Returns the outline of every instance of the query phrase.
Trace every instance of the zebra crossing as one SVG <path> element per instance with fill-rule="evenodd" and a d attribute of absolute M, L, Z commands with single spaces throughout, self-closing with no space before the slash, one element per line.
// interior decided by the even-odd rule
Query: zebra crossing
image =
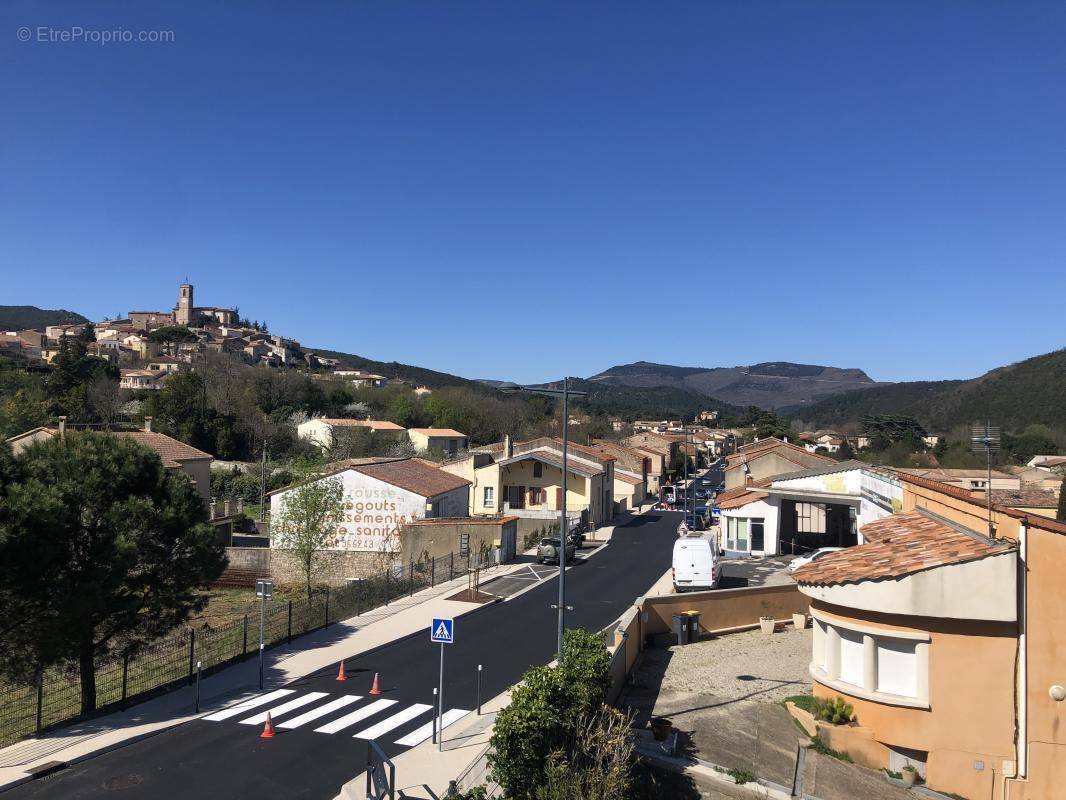
<path fill-rule="evenodd" d="M 294 689 L 279 689 L 247 700 L 203 717 L 205 721 L 215 722 L 234 721 L 241 725 L 258 726 L 265 724 L 268 713 L 276 729 L 289 730 L 309 728 L 315 733 L 326 734 L 349 733 L 357 739 L 380 739 L 387 736 L 404 734 L 393 744 L 404 747 L 414 747 L 430 738 L 433 730 L 433 706 L 423 703 L 412 703 L 401 708 L 401 702 L 391 699 L 377 698 L 361 704 L 366 698 L 360 695 L 340 695 L 331 697 L 329 693 L 316 691 L 299 694 Z M 452 708 L 443 713 L 440 723 L 442 732 L 472 712 L 468 709 Z M 419 723 L 415 729 L 408 731 L 399 730 L 415 722 Z M 379 719 L 387 710 L 392 713 Z M 311 728 L 315 722 L 323 723 Z"/>

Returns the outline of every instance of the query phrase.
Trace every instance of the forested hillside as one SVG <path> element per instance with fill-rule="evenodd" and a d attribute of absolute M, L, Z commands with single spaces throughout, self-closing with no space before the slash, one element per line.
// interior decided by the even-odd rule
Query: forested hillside
<path fill-rule="evenodd" d="M 86 318 L 79 314 L 63 309 L 42 309 L 35 306 L 25 305 L 0 305 L 0 330 L 7 331 L 34 329 L 42 330 L 49 325 L 80 323 L 89 322 Z"/>
<path fill-rule="evenodd" d="M 989 420 L 1007 430 L 1020 430 L 1032 424 L 1042 424 L 1061 430 L 1066 428 L 1066 350 L 1059 350 L 990 371 L 977 379 L 963 381 L 908 382 L 853 391 L 806 406 L 792 406 L 785 410 L 791 418 L 802 420 L 807 427 L 833 426 L 861 420 L 863 416 L 890 413 L 908 414 L 917 418 L 929 431 L 945 431 L 977 421 Z"/>

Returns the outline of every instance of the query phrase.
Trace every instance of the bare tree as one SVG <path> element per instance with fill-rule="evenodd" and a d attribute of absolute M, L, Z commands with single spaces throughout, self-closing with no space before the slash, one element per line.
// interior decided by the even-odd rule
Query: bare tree
<path fill-rule="evenodd" d="M 102 374 L 96 377 L 87 387 L 86 396 L 89 406 L 96 417 L 110 430 L 121 417 L 125 399 L 117 381 Z"/>

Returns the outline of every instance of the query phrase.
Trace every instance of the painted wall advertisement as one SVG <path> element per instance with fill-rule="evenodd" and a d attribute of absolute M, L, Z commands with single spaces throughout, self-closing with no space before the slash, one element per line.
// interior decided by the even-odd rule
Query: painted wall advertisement
<path fill-rule="evenodd" d="M 902 511 L 903 503 L 903 488 L 900 483 L 887 477 L 863 470 L 861 481 L 861 497 L 859 521 L 860 531 L 862 526 L 869 523 Z"/>

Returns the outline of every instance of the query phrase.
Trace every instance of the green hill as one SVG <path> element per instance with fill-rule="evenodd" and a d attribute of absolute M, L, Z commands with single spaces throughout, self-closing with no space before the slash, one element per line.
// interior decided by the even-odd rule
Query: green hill
<path fill-rule="evenodd" d="M 448 386 L 463 386 L 483 390 L 488 388 L 481 382 L 421 367 L 394 362 L 382 362 L 369 359 L 353 354 L 317 348 L 307 348 L 313 352 L 324 357 L 338 359 L 340 369 L 363 370 L 389 378 L 403 379 L 432 388 Z"/>
<path fill-rule="evenodd" d="M 0 330 L 22 330 L 33 329 L 42 330 L 48 326 L 62 324 L 84 323 L 90 320 L 79 314 L 63 309 L 42 309 L 35 306 L 23 305 L 0 305 Z"/>
<path fill-rule="evenodd" d="M 956 426 L 987 420 L 1008 430 L 1019 430 L 1031 424 L 1039 423 L 1066 430 L 1066 348 L 995 369 L 976 379 L 961 381 L 906 382 L 847 392 L 806 406 L 792 406 L 782 411 L 814 428 L 858 421 L 866 414 L 901 413 L 915 416 L 929 431 L 947 431 Z"/>

